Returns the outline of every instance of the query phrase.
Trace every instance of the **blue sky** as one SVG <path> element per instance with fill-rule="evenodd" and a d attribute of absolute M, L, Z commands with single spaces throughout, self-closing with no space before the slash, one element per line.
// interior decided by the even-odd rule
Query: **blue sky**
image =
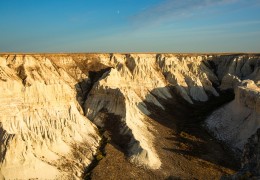
<path fill-rule="evenodd" d="M 260 52 L 260 0 L 0 0 L 0 52 Z"/>

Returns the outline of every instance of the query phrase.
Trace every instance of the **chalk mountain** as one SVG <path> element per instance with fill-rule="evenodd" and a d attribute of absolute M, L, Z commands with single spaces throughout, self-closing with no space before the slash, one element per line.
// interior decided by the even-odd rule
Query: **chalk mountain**
<path fill-rule="evenodd" d="M 250 143 L 260 143 L 253 137 L 259 137 L 259 133 L 254 135 L 260 127 L 260 56 L 256 54 L 126 54 L 0 54 L 0 61 L 0 161 L 0 179 L 7 179 L 112 179 L 172 179 L 176 178 L 187 179 L 216 179 L 236 173 L 239 168 L 239 158 L 242 154 L 243 150 L 247 151 Z M 243 168 L 247 163 L 252 176 L 260 175 L 257 169 L 260 161 L 255 162 L 244 152 L 242 160 L 250 159 L 243 163 Z M 258 158 L 259 152 L 254 146 L 253 150 Z"/>

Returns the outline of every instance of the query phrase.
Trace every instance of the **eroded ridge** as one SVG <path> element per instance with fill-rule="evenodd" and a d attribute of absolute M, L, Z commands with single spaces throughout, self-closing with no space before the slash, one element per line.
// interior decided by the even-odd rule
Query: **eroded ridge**
<path fill-rule="evenodd" d="M 215 136 L 232 147 L 242 150 L 248 139 L 259 127 L 259 97 L 260 63 L 258 55 L 217 55 L 138 54 L 41 54 L 19 55 L 6 54 L 0 56 L 1 110 L 0 120 L 1 124 L 1 176 L 8 179 L 23 177 L 26 179 L 31 178 L 46 178 L 50 179 L 61 178 L 81 178 L 84 170 L 92 161 L 97 151 L 101 137 L 97 129 L 109 132 L 113 144 L 134 164 L 152 170 L 154 174 L 159 173 L 161 178 L 172 177 L 200 178 L 201 174 L 194 169 L 189 169 L 190 173 L 186 176 L 181 164 L 176 164 L 173 156 L 172 162 L 164 159 L 164 133 L 158 132 L 168 129 L 171 134 L 176 133 L 176 137 L 183 136 L 179 127 L 181 121 L 191 123 L 196 122 L 189 115 L 180 115 L 207 103 L 212 98 L 221 96 L 225 90 L 235 90 L 235 100 L 217 110 L 210 115 L 206 121 L 206 125 Z M 219 177 L 224 173 L 231 173 L 231 172 L 209 165 L 215 171 L 214 177 Z M 165 163 L 177 165 L 172 170 L 165 168 Z M 194 161 L 194 165 L 203 168 L 201 162 Z M 175 147 L 184 146 L 176 143 Z M 163 124 L 162 129 L 157 123 Z M 160 138 L 162 142 L 157 143 Z"/>

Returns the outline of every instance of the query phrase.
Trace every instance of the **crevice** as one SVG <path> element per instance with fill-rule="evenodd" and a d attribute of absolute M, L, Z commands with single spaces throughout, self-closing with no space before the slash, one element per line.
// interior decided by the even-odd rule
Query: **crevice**
<path fill-rule="evenodd" d="M 88 78 L 89 79 L 84 79 L 79 82 L 75 85 L 75 88 L 77 92 L 76 98 L 83 110 L 85 116 L 85 108 L 84 108 L 86 100 L 89 94 L 96 82 L 98 82 L 103 76 L 103 75 L 111 70 L 111 67 L 106 67 L 108 68 L 102 69 L 99 71 L 89 71 Z"/>
<path fill-rule="evenodd" d="M 255 68 L 256 67 L 252 64 L 250 64 L 251 73 L 252 72 L 254 72 Z"/>
<path fill-rule="evenodd" d="M 18 66 L 17 73 L 19 74 L 17 74 L 20 79 L 21 79 L 24 86 L 28 85 L 27 84 L 27 80 L 26 82 L 27 76 L 27 74 L 26 74 L 24 66 L 23 65 L 19 67 Z"/>
<path fill-rule="evenodd" d="M 99 165 L 99 161 L 106 155 L 105 149 L 108 144 L 112 146 L 116 149 L 124 154 L 124 156 L 128 157 L 132 155 L 131 148 L 135 144 L 139 142 L 134 138 L 132 131 L 126 124 L 125 119 L 126 113 L 126 109 L 125 100 L 123 95 L 119 89 L 111 89 L 106 92 L 116 95 L 115 96 L 116 100 L 122 107 L 120 111 L 120 115 L 114 113 L 108 110 L 107 107 L 109 104 L 98 111 L 98 112 L 95 116 L 91 118 L 92 122 L 97 125 L 102 138 L 101 142 L 94 159 L 92 163 L 86 168 L 85 175 L 84 179 L 91 179 L 91 175 L 95 167 Z M 95 77 L 92 78 L 95 80 Z"/>
<path fill-rule="evenodd" d="M 217 65 L 212 61 L 214 60 L 207 60 L 208 63 L 207 63 L 204 61 L 203 61 L 206 66 L 213 72 L 216 77 L 217 77 L 218 81 L 217 83 L 211 81 L 212 85 L 218 93 L 220 92 L 219 85 L 221 84 L 221 80 L 218 75 L 218 71 L 217 73 L 218 68 Z"/>
<path fill-rule="evenodd" d="M 130 146 L 132 145 L 129 143 L 134 141 L 132 132 L 131 131 L 127 126 L 125 122 L 123 121 L 121 116 L 110 113 L 106 110 L 102 110 L 101 112 L 105 115 L 104 120 L 104 126 L 103 128 L 99 127 L 102 131 L 106 132 L 106 138 L 110 140 L 108 141 L 115 147 L 126 155 L 129 155 L 128 152 Z M 128 132 L 126 134 L 122 134 L 120 131 L 124 130 L 123 129 Z"/>
<path fill-rule="evenodd" d="M 2 124 L 1 122 L 0 125 L 0 138 L 1 142 L 0 151 L 0 161 L 2 164 L 6 155 L 8 144 L 9 146 L 10 141 L 12 141 L 15 135 L 13 134 L 8 134 L 6 130 L 3 129 Z"/>
<path fill-rule="evenodd" d="M 99 163 L 106 155 L 106 148 L 107 144 L 110 144 L 117 149 L 127 155 L 128 150 L 130 141 L 133 139 L 130 135 L 120 133 L 120 129 L 124 128 L 125 124 L 121 121 L 122 117 L 108 112 L 108 111 L 104 109 L 99 112 L 104 115 L 103 120 L 104 125 L 103 127 L 99 126 L 97 126 L 101 139 L 98 146 L 96 154 L 95 153 L 94 158 L 89 166 L 84 170 L 83 179 L 88 180 L 90 180 L 92 175 L 93 170 L 97 167 Z"/>
<path fill-rule="evenodd" d="M 135 59 L 129 54 L 126 55 L 126 60 L 125 64 L 127 68 L 128 68 L 132 75 L 136 66 Z"/>
<path fill-rule="evenodd" d="M 98 165 L 99 161 L 101 161 L 104 157 L 105 156 L 106 156 L 105 148 L 108 142 L 108 139 L 106 135 L 106 131 L 103 130 L 99 128 L 99 132 L 101 139 L 99 143 L 99 146 L 97 147 L 97 151 L 93 158 L 92 162 L 88 165 L 89 166 L 84 169 L 84 171 L 83 176 L 82 176 L 84 180 L 91 180 L 91 178 L 92 172 L 97 165 Z"/>

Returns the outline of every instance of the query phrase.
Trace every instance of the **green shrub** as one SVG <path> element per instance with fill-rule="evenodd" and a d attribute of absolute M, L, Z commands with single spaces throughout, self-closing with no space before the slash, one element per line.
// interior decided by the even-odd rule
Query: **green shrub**
<path fill-rule="evenodd" d="M 96 156 L 96 160 L 99 161 L 103 159 L 105 157 L 101 154 L 99 154 Z"/>

